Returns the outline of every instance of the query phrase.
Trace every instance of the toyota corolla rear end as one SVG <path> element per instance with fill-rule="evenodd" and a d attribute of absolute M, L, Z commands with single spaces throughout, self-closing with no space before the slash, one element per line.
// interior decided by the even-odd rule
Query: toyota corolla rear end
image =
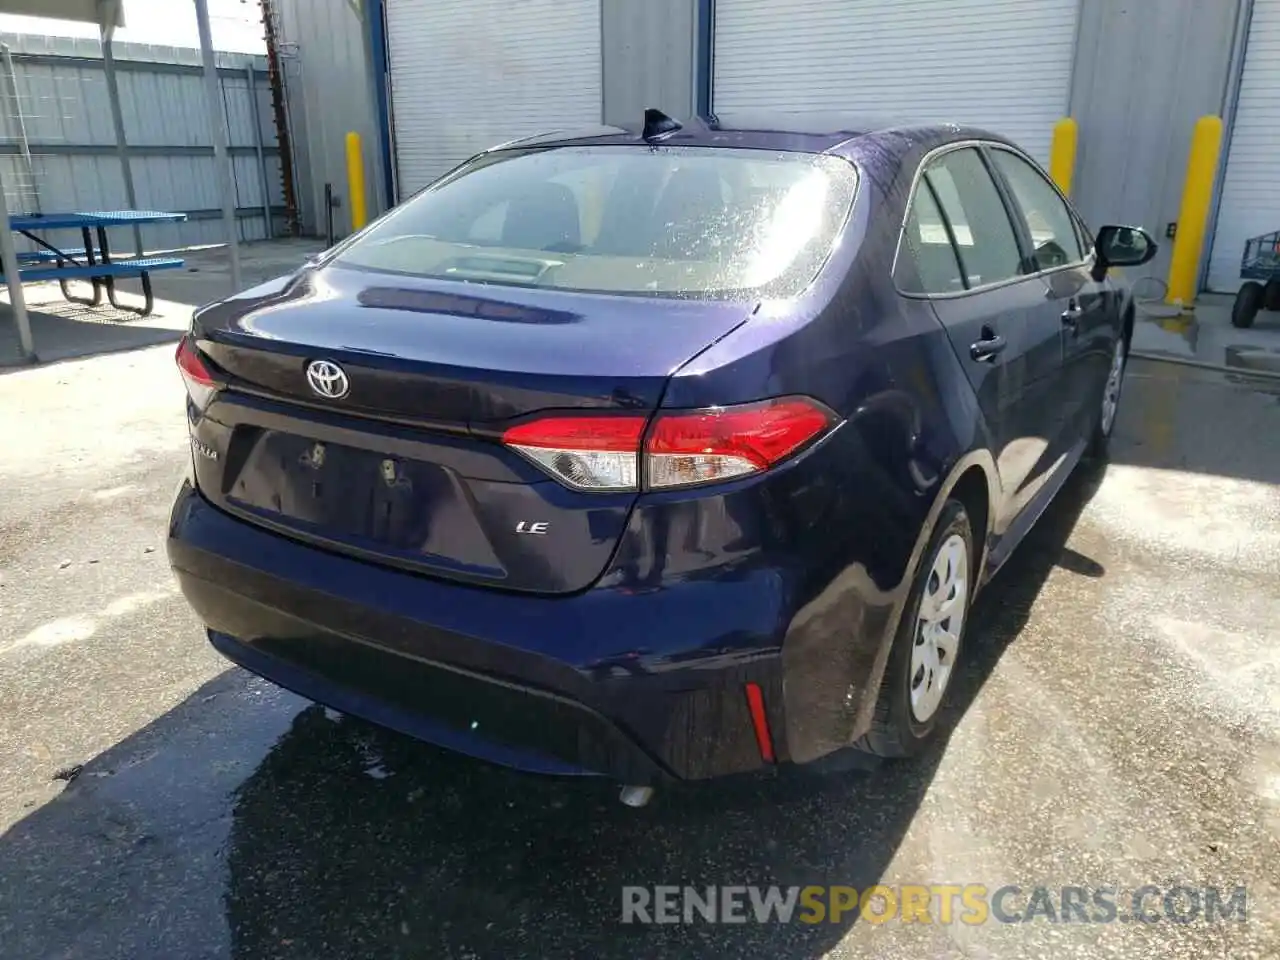
<path fill-rule="evenodd" d="M 802 153 L 612 144 L 502 151 L 477 159 L 383 219 L 312 268 L 199 311 L 176 357 L 187 388 L 193 467 L 174 505 L 168 544 L 171 565 L 216 648 L 237 664 L 310 698 L 437 744 L 521 769 L 556 774 L 604 774 L 632 784 L 727 774 L 786 759 L 780 649 L 794 610 L 786 585 L 803 524 L 787 522 L 797 509 L 820 510 L 814 478 L 841 418 L 821 396 L 769 394 L 767 378 L 731 403 L 679 410 L 664 402 L 672 376 L 714 344 L 730 342 L 763 299 L 793 296 L 819 273 L 848 215 L 857 181 L 846 161 Z"/>

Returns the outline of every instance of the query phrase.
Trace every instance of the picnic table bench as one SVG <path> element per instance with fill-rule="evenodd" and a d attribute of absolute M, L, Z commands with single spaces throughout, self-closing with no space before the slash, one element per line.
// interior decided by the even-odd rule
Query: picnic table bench
<path fill-rule="evenodd" d="M 112 307 L 146 316 L 152 312 L 155 303 L 149 273 L 159 270 L 182 268 L 184 261 L 176 257 L 136 257 L 112 259 L 106 228 L 165 222 L 180 222 L 186 219 L 186 214 L 157 211 L 95 211 L 63 214 L 23 214 L 9 217 L 11 228 L 36 244 L 38 249 L 18 254 L 19 272 L 22 281 L 58 280 L 64 299 L 93 307 L 100 306 L 104 289 Z M 144 296 L 144 306 L 140 308 L 128 307 L 116 301 L 115 279 L 127 277 L 140 277 Z M 83 243 L 80 247 L 56 247 L 36 231 L 80 229 Z M 88 298 L 72 295 L 67 282 L 73 279 L 86 279 L 92 284 L 93 294 Z M 6 279 L 0 271 L 0 283 Z"/>

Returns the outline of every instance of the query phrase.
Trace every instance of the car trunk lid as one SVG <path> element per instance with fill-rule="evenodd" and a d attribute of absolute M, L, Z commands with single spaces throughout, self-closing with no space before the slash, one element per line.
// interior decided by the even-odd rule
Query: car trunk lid
<path fill-rule="evenodd" d="M 372 560 L 446 577 L 534 592 L 563 593 L 585 588 L 604 571 L 637 494 L 570 490 L 499 440 L 504 428 L 542 410 L 646 414 L 658 407 L 669 373 L 745 320 L 751 305 L 595 295 L 424 279 L 330 267 L 309 270 L 199 311 L 193 326 L 193 342 L 224 387 L 191 422 L 200 489 L 220 507 L 284 534 Z M 308 367 L 319 360 L 346 376 L 346 392 L 328 397 L 308 377 Z"/>

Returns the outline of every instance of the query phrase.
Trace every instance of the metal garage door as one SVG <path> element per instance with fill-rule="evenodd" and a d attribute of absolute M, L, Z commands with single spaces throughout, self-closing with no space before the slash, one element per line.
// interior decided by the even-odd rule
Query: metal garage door
<path fill-rule="evenodd" d="M 1208 285 L 1211 289 L 1232 292 L 1239 288 L 1239 265 L 1246 238 L 1280 229 L 1280 0 L 1255 0 L 1234 122 L 1227 153 L 1227 164 L 1212 247 Z"/>
<path fill-rule="evenodd" d="M 850 123 L 951 121 L 977 124 L 1010 137 L 1047 163 L 1053 125 L 1067 113 L 1078 0 L 844 0 L 714 0 L 713 110 L 724 122 L 750 122 L 752 115 L 770 111 L 837 116 Z"/>
<path fill-rule="evenodd" d="M 502 141 L 559 128 L 599 124 L 602 112 L 600 0 L 389 0 L 387 7 L 389 63 L 399 195 L 404 198 L 463 160 Z"/>

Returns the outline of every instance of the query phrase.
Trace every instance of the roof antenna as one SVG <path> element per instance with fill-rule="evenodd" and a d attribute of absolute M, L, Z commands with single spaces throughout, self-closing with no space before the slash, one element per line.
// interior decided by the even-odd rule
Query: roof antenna
<path fill-rule="evenodd" d="M 682 124 L 656 108 L 647 108 L 644 112 L 644 123 L 642 138 L 647 141 L 651 142 L 682 128 Z"/>

